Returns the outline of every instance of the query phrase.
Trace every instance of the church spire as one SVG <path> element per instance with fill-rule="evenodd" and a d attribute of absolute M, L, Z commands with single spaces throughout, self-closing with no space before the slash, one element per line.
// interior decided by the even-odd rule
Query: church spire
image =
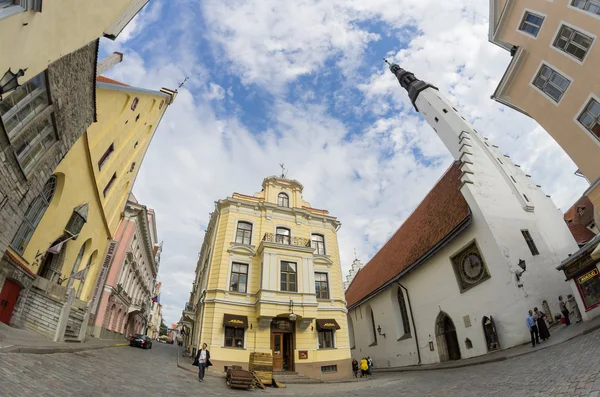
<path fill-rule="evenodd" d="M 386 59 L 383 60 L 389 65 L 390 70 L 397 78 L 400 84 L 403 88 L 407 90 L 409 97 L 415 108 L 415 110 L 419 111 L 415 103 L 419 95 L 419 93 L 428 88 L 432 88 L 437 90 L 437 87 L 416 78 L 414 74 L 402 68 L 398 64 L 392 63 L 388 63 L 390 62 Z"/>

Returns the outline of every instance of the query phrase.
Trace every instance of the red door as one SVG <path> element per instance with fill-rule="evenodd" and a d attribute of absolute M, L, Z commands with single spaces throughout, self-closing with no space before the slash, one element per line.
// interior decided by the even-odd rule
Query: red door
<path fill-rule="evenodd" d="M 4 285 L 0 293 L 0 322 L 7 324 L 8 325 L 21 288 L 17 283 L 11 280 L 5 280 Z"/>

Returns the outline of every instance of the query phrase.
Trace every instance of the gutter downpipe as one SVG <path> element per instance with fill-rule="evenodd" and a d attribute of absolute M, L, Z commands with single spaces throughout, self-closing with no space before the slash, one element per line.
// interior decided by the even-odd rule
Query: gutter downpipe
<path fill-rule="evenodd" d="M 421 365 L 421 357 L 419 344 L 418 339 L 418 335 L 416 327 L 414 320 L 413 312 L 411 303 L 410 298 L 408 291 L 401 283 L 397 281 L 397 285 L 405 291 L 406 293 L 408 304 L 410 310 L 411 320 L 413 327 L 415 337 L 415 341 L 417 350 L 418 358 L 418 364 L 416 365 Z"/>

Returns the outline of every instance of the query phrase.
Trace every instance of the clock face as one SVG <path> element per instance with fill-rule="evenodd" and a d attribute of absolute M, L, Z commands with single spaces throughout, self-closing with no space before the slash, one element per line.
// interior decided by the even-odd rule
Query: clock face
<path fill-rule="evenodd" d="M 475 252 L 471 251 L 464 254 L 461 259 L 460 265 L 460 273 L 461 277 L 465 282 L 469 283 L 473 283 L 479 280 L 483 276 L 484 272 L 484 266 L 482 258 Z"/>

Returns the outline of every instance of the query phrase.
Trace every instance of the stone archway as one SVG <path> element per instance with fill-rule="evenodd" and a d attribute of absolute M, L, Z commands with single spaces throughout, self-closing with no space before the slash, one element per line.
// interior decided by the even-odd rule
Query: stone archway
<path fill-rule="evenodd" d="M 451 318 L 445 312 L 440 312 L 436 320 L 435 332 L 438 349 L 438 352 L 441 362 L 452 360 L 459 360 L 461 356 L 459 344 L 455 326 Z"/>

